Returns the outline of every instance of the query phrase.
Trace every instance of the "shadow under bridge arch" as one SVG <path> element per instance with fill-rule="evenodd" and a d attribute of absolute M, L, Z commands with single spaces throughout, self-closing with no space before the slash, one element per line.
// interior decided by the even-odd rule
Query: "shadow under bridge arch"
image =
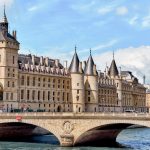
<path fill-rule="evenodd" d="M 0 123 L 0 141 L 14 141 L 21 142 L 19 141 L 26 142 L 44 143 L 49 143 L 51 144 L 58 145 L 60 144 L 59 139 L 53 132 L 46 128 L 44 128 L 35 124 L 19 122 L 2 122 L 4 123 Z"/>
<path fill-rule="evenodd" d="M 113 124 L 108 124 L 96 127 L 89 130 L 85 132 L 78 137 L 74 143 L 75 146 L 84 146 L 82 145 L 87 146 L 116 146 L 114 147 L 118 146 L 118 142 L 117 144 L 116 139 L 119 133 L 123 130 L 129 128 L 134 125 L 136 124 L 124 123 L 115 123 Z"/>

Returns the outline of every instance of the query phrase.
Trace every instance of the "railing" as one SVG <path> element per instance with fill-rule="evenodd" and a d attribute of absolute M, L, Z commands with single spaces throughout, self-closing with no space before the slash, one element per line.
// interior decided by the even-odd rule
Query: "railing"
<path fill-rule="evenodd" d="M 90 118 L 90 117 L 94 118 L 92 117 L 107 117 L 111 118 L 113 117 L 126 118 L 131 117 L 142 118 L 146 117 L 150 118 L 150 114 L 148 113 L 133 113 L 121 112 L 123 113 L 117 112 L 84 112 L 80 113 L 66 112 L 27 112 L 13 113 L 9 113 L 5 112 L 7 113 L 0 113 L 0 120 L 2 116 L 4 120 L 4 117 L 6 117 L 6 118 L 10 116 L 11 117 L 19 116 L 26 117 L 34 117 L 38 116 L 51 117 L 63 118 L 64 117 L 78 117 L 82 118 L 86 117 Z"/>

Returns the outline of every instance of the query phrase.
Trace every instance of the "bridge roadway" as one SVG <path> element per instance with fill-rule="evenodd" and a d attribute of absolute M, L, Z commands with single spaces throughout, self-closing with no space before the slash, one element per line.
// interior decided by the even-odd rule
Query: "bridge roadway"
<path fill-rule="evenodd" d="M 107 143 L 113 144 L 116 140 L 117 135 L 124 129 L 132 125 L 138 125 L 148 127 L 150 127 L 150 114 L 125 113 L 76 113 L 62 112 L 64 113 L 57 112 L 59 113 L 53 112 L 26 112 L 22 113 L 0 113 L 0 123 L 20 122 L 34 125 L 46 129 L 50 132 L 56 136 L 59 141 L 61 146 L 66 146 L 87 145 L 91 145 L 93 144 L 98 145 L 101 143 Z"/>

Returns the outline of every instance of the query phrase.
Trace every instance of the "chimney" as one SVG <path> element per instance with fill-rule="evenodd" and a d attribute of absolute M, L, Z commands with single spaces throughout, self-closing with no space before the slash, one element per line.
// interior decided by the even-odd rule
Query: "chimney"
<path fill-rule="evenodd" d="M 121 78 L 121 67 L 119 67 L 119 74 Z"/>
<path fill-rule="evenodd" d="M 82 62 L 80 62 L 79 65 L 79 72 L 82 73 Z"/>
<path fill-rule="evenodd" d="M 40 63 L 42 67 L 43 65 L 43 56 L 40 57 Z"/>
<path fill-rule="evenodd" d="M 35 55 L 32 55 L 32 64 L 35 65 Z"/>
<path fill-rule="evenodd" d="M 93 70 L 94 75 L 97 75 L 96 66 L 94 63 Z"/>
<path fill-rule="evenodd" d="M 64 67 L 66 70 L 68 66 L 67 65 L 68 62 L 65 60 L 64 63 Z"/>
<path fill-rule="evenodd" d="M 56 67 L 59 67 L 59 59 L 55 59 L 55 63 Z"/>
<path fill-rule="evenodd" d="M 85 72 L 86 65 L 86 61 L 83 61 L 83 69 Z"/>
<path fill-rule="evenodd" d="M 16 39 L 17 39 L 16 34 L 16 30 L 13 30 L 12 32 L 12 36 Z"/>
<path fill-rule="evenodd" d="M 143 84 L 145 84 L 146 76 L 144 74 L 143 79 Z"/>
<path fill-rule="evenodd" d="M 49 58 L 47 57 L 46 56 L 45 61 L 46 66 L 50 65 L 49 64 Z"/>

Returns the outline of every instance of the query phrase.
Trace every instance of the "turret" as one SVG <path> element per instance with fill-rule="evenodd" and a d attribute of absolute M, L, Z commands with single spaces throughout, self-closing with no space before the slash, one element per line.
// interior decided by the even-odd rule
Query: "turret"
<path fill-rule="evenodd" d="M 113 53 L 113 59 L 111 63 L 111 65 L 108 72 L 108 75 L 112 78 L 118 77 L 119 73 L 117 67 L 114 57 L 114 51 Z"/>
<path fill-rule="evenodd" d="M 96 64 L 95 66 L 91 53 L 91 49 L 90 51 L 90 55 L 86 64 L 85 73 L 84 81 L 85 83 L 85 95 L 86 107 L 85 105 L 86 111 L 92 112 L 96 112 L 99 111 L 98 108 L 98 74 L 96 68 Z"/>
<path fill-rule="evenodd" d="M 73 112 L 84 112 L 85 110 L 85 94 L 84 81 L 84 77 L 83 73 L 82 64 L 79 60 L 76 50 L 76 46 L 75 48 L 75 52 L 71 62 L 71 64 L 69 68 L 69 70 L 71 78 L 72 94 L 73 110 Z"/>
<path fill-rule="evenodd" d="M 2 19 L 0 22 L 0 71 L 1 69 L 0 77 L 1 75 L 0 81 L 0 85 L 2 85 L 3 89 L 3 96 L 0 96 L 1 97 L 3 98 L 1 100 L 2 102 L 3 100 L 5 109 L 9 111 L 8 109 L 13 108 L 18 108 L 18 102 L 17 102 L 19 99 L 17 92 L 18 94 L 18 57 L 19 43 L 16 39 L 16 31 L 14 31 L 12 35 L 8 32 L 8 28 L 9 24 L 7 19 L 5 9 L 5 5 L 4 8 L 4 14 Z M 13 100 L 13 105 L 12 103 Z"/>

